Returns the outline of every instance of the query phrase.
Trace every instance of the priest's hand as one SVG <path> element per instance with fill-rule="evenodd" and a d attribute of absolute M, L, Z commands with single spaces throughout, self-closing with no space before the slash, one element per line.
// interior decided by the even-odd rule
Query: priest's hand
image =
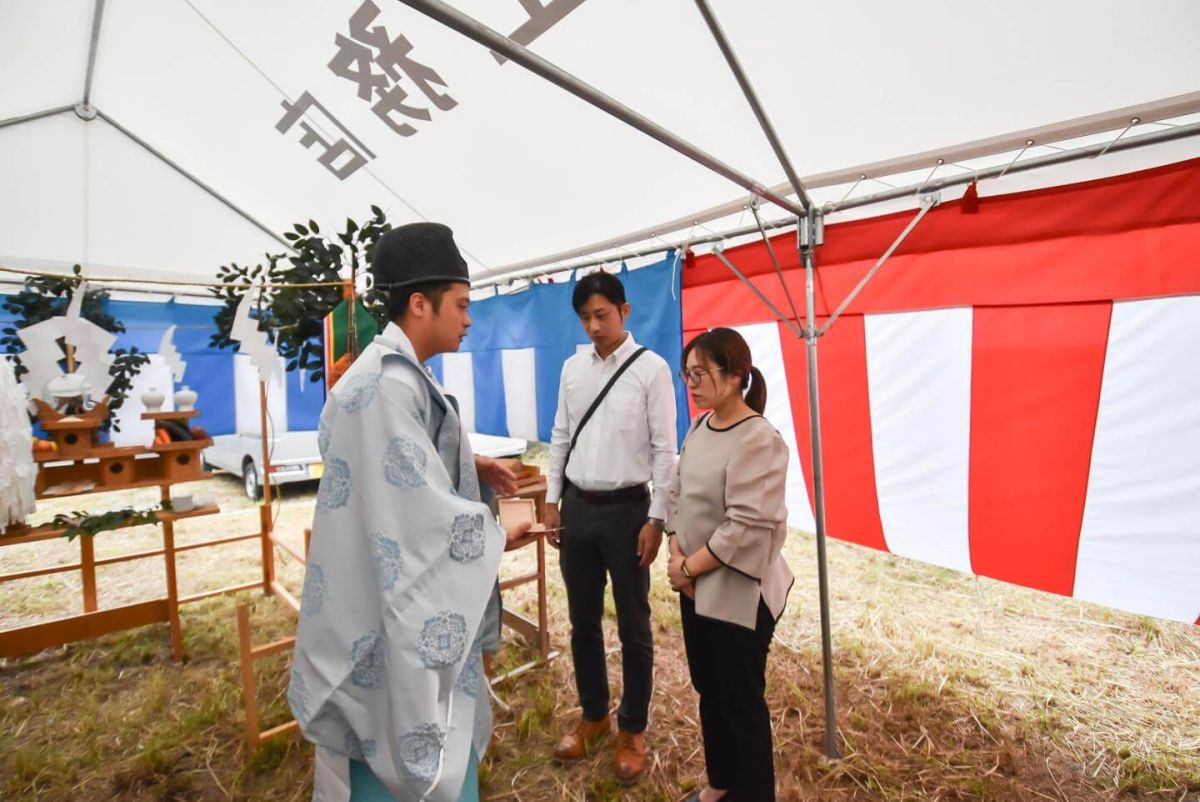
<path fill-rule="evenodd" d="M 649 567 L 655 559 L 660 548 L 663 535 L 662 527 L 654 523 L 647 522 L 640 530 L 638 538 L 638 555 L 640 559 L 639 563 L 640 567 L 645 568 Z"/>
<path fill-rule="evenodd" d="M 557 504 L 546 503 L 543 517 L 543 523 L 547 531 L 547 540 L 554 548 L 559 548 L 561 532 L 560 530 L 561 522 L 560 510 Z"/>
<path fill-rule="evenodd" d="M 531 527 L 531 523 L 525 522 L 510 528 L 506 531 L 506 540 L 505 551 L 512 551 L 523 547 L 535 541 L 538 535 L 529 531 Z"/>
<path fill-rule="evenodd" d="M 500 461 L 492 458 L 475 455 L 475 465 L 479 479 L 488 484 L 502 497 L 514 494 L 518 488 L 515 474 L 507 465 Z"/>

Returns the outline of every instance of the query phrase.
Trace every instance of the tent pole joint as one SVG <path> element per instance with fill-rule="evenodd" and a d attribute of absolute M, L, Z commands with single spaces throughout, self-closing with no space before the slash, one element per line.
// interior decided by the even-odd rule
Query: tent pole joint
<path fill-rule="evenodd" d="M 824 211 L 814 206 L 810 208 L 808 214 L 798 220 L 799 249 L 802 255 L 805 251 L 817 246 L 824 244 Z"/>

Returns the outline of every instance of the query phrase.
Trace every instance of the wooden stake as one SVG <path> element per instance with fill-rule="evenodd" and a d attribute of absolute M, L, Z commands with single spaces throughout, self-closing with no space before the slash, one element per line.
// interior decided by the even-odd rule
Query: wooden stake
<path fill-rule="evenodd" d="M 265 382 L 260 381 L 260 419 L 262 458 L 262 474 L 263 498 L 260 510 L 260 523 L 263 577 L 263 595 L 271 595 L 275 577 L 274 554 L 271 535 L 273 526 L 271 511 L 272 499 L 270 453 L 271 432 L 268 428 L 267 399 L 267 387 Z"/>
<path fill-rule="evenodd" d="M 80 543 L 81 559 L 80 566 L 83 596 L 83 608 L 85 612 L 95 612 L 98 608 L 95 566 L 94 544 L 93 537 L 82 534 L 79 538 Z"/>
<path fill-rule="evenodd" d="M 243 602 L 237 606 L 237 625 L 239 642 L 240 666 L 245 717 L 245 730 L 247 747 L 252 753 L 259 745 L 259 729 L 257 713 L 256 684 L 255 686 L 249 617 L 249 606 Z"/>
<path fill-rule="evenodd" d="M 168 619 L 173 661 L 182 662 L 185 658 L 179 613 L 179 602 L 173 522 L 170 518 L 164 518 L 161 522 L 163 530 L 164 554 L 166 573 Z M 162 502 L 166 503 L 170 501 L 169 485 L 162 485 L 160 489 Z"/>
<path fill-rule="evenodd" d="M 548 610 L 545 541 L 545 537 L 539 537 L 536 541 L 538 573 L 537 584 L 538 610 L 538 647 L 540 659 L 544 662 L 548 660 L 550 649 L 550 639 L 548 621 Z"/>

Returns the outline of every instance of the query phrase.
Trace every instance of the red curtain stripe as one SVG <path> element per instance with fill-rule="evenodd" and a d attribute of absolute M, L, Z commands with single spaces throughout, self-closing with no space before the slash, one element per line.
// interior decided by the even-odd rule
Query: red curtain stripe
<path fill-rule="evenodd" d="M 818 353 L 818 363 L 827 529 L 841 539 L 886 551 L 876 491 L 867 377 L 865 333 L 863 317 L 855 316 L 838 321 L 822 339 Z M 780 323 L 779 331 L 797 444 L 811 504 L 815 510 L 807 366 L 805 343 Z"/>
<path fill-rule="evenodd" d="M 1069 596 L 1072 592 L 1112 307 L 1109 303 L 1058 306 L 974 309 L 973 322 L 969 504 L 969 533 L 972 570 L 978 574 Z"/>

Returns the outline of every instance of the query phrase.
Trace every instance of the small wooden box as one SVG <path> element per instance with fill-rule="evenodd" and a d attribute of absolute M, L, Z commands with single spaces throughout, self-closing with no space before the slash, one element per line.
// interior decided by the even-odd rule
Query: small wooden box
<path fill-rule="evenodd" d="M 532 499 L 508 498 L 499 500 L 499 514 L 501 526 L 507 530 L 525 523 L 531 523 L 531 531 L 540 531 L 545 528 L 536 520 L 536 505 Z"/>
<path fill-rule="evenodd" d="M 127 486 L 135 481 L 135 454 L 145 451 L 140 447 L 133 447 L 121 448 L 111 447 L 104 449 L 95 449 L 92 454 L 99 458 L 99 477 L 102 486 L 109 489 L 115 489 Z"/>
<path fill-rule="evenodd" d="M 180 441 L 153 447 L 154 451 L 158 452 L 164 478 L 173 482 L 180 482 L 198 478 L 204 473 L 201 452 L 204 446 L 210 444 L 210 441 Z"/>

